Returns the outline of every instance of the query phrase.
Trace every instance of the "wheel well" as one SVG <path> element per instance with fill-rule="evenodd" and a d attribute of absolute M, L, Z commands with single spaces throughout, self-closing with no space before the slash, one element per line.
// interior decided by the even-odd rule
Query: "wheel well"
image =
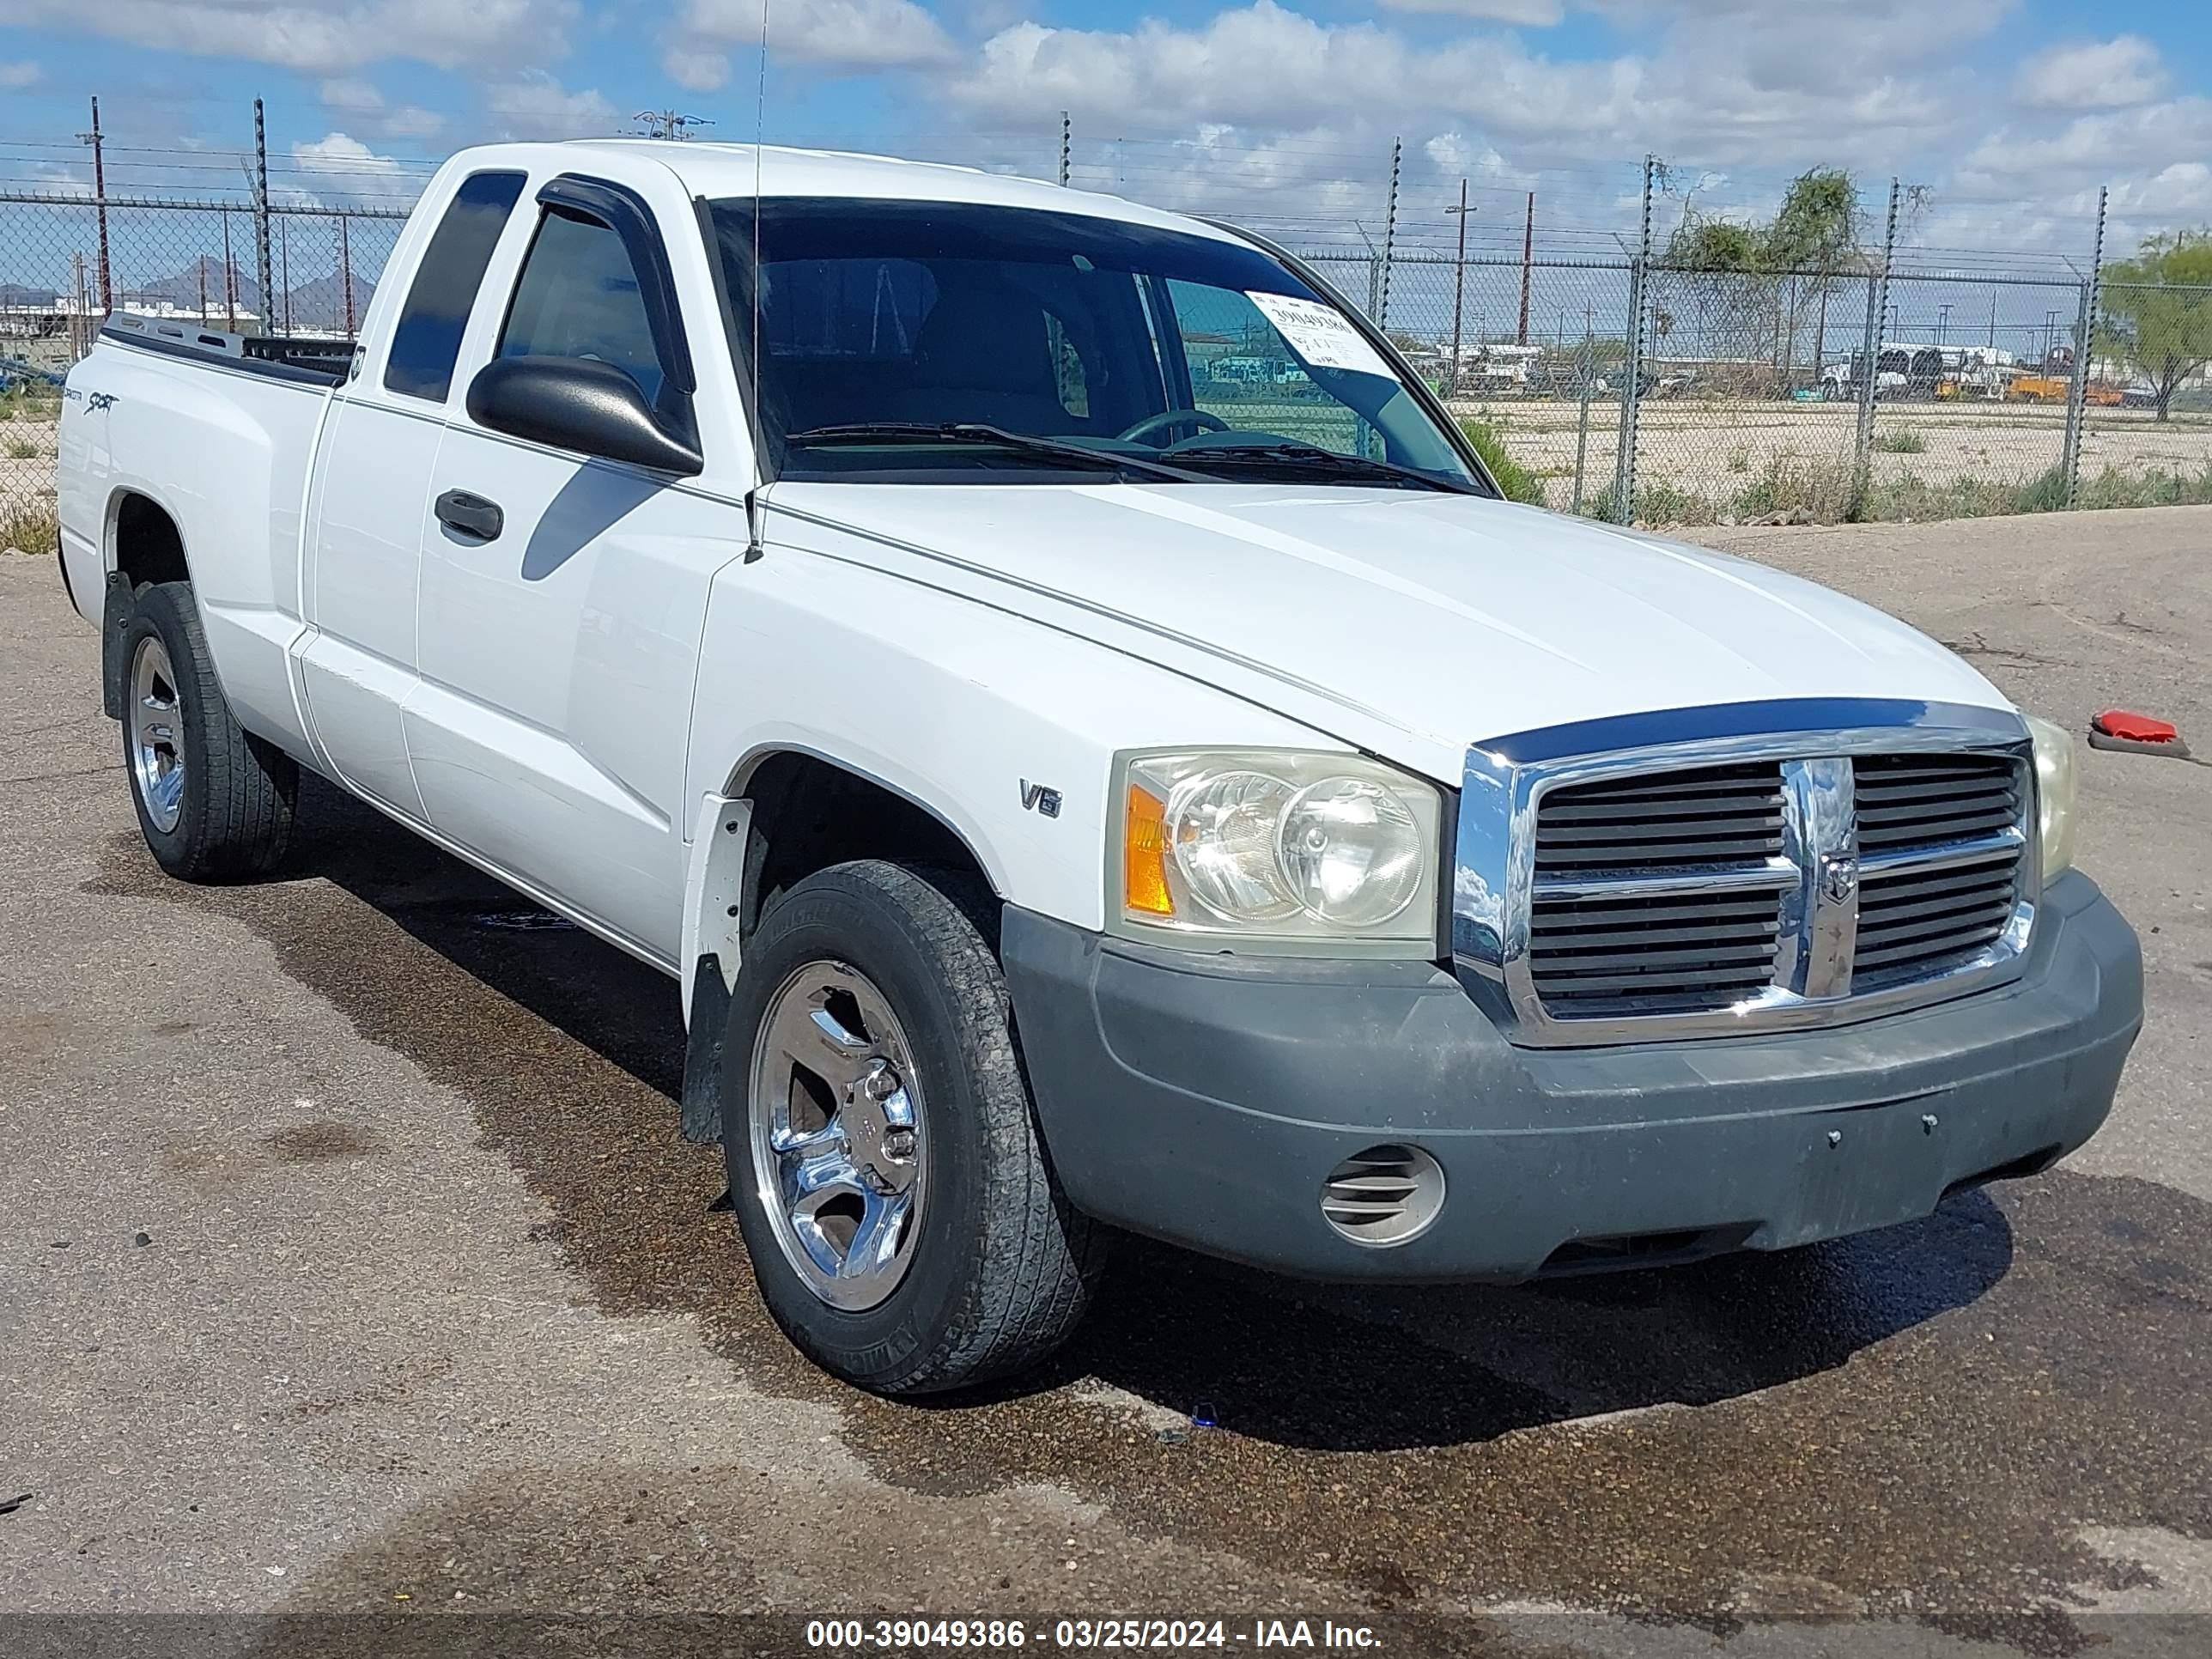
<path fill-rule="evenodd" d="M 969 877 L 988 892 L 992 885 L 976 855 L 957 832 L 933 812 L 880 784 L 816 757 L 785 751 L 770 757 L 752 769 L 741 791 L 752 803 L 739 939 L 749 937 L 762 911 L 776 896 L 818 870 L 860 858 L 878 858 L 940 869 Z"/>
<path fill-rule="evenodd" d="M 172 517 L 150 498 L 133 493 L 125 495 L 118 505 L 112 542 L 116 571 L 125 578 L 132 588 L 145 584 L 190 579 L 181 537 Z"/>

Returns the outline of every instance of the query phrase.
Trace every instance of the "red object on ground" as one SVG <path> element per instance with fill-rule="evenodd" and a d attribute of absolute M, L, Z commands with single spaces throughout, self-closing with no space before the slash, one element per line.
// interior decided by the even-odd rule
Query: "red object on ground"
<path fill-rule="evenodd" d="M 2114 709 L 2094 715 L 2092 724 L 2096 729 L 2111 736 L 2135 742 L 2160 744 L 2176 742 L 2179 738 L 2178 728 L 2172 724 L 2130 711 Z"/>

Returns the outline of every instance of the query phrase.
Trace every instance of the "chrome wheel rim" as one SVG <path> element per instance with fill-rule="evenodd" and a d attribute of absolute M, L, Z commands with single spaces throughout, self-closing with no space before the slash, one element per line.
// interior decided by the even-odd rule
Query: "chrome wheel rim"
<path fill-rule="evenodd" d="M 131 664 L 130 707 L 131 757 L 137 792 L 150 821 L 164 834 L 174 830 L 179 819 L 186 780 L 183 725 L 173 672 L 165 646 L 158 636 L 150 635 L 140 641 Z"/>
<path fill-rule="evenodd" d="M 787 975 L 764 1011 L 748 1085 L 750 1139 L 757 1197 L 786 1261 L 813 1294 L 831 1307 L 854 1312 L 876 1306 L 890 1295 L 905 1275 L 915 1251 L 926 1183 L 927 1153 L 921 1093 L 905 1036 L 881 990 L 850 964 L 820 958 Z"/>

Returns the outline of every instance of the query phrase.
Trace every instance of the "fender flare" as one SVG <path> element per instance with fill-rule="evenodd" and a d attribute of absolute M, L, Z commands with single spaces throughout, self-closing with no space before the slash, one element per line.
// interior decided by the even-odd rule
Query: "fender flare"
<path fill-rule="evenodd" d="M 939 824 L 967 849 L 988 878 L 997 882 L 969 837 L 939 807 L 849 762 L 801 745 L 770 742 L 756 746 L 732 768 L 720 791 L 702 796 L 692 819 L 687 858 L 678 973 L 686 1033 L 681 1108 L 682 1133 L 692 1141 L 711 1145 L 720 1139 L 721 1058 L 729 1005 L 742 963 L 744 928 L 757 875 L 750 789 L 761 767 L 777 755 L 800 756 L 848 774 L 906 802 Z"/>
<path fill-rule="evenodd" d="M 105 579 L 101 623 L 102 657 L 100 672 L 103 710 L 108 719 L 120 720 L 124 714 L 128 664 L 125 661 L 122 645 L 135 611 L 135 587 L 119 568 L 118 533 L 124 504 L 132 497 L 141 499 L 162 514 L 175 532 L 179 553 L 190 580 L 191 557 L 182 520 L 172 506 L 154 492 L 134 483 L 118 485 L 111 493 L 101 516 L 100 550 Z"/>

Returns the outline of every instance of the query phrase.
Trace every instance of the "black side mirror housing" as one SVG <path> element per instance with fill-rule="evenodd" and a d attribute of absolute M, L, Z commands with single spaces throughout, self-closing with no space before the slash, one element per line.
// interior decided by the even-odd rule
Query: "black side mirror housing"
<path fill-rule="evenodd" d="M 696 476 L 703 468 L 703 459 L 695 444 L 670 432 L 647 402 L 632 376 L 611 364 L 583 357 L 520 356 L 491 361 L 471 382 L 465 401 L 467 412 L 480 426 L 525 440 L 684 477 Z"/>

